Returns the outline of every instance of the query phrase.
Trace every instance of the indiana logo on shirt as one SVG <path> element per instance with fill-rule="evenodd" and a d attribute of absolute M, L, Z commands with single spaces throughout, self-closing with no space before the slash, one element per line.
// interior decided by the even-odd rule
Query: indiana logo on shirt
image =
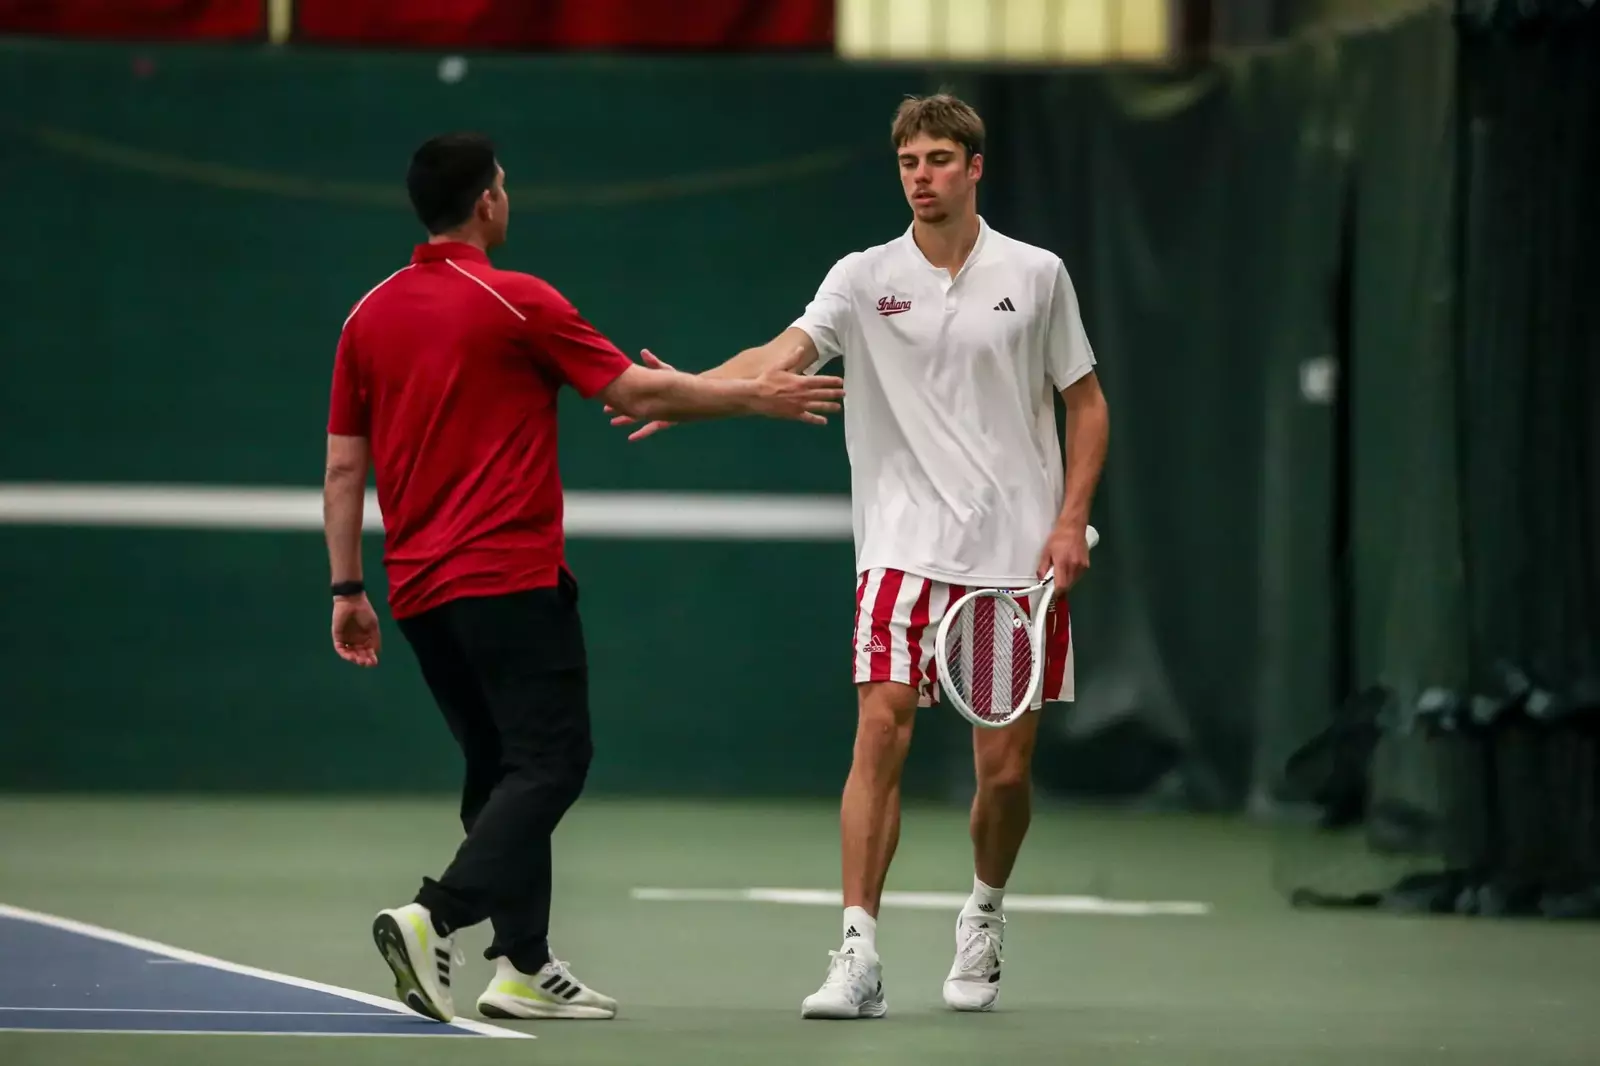
<path fill-rule="evenodd" d="M 885 317 L 906 312 L 911 309 L 911 300 L 899 300 L 890 295 L 879 299 L 877 309 L 880 315 Z"/>

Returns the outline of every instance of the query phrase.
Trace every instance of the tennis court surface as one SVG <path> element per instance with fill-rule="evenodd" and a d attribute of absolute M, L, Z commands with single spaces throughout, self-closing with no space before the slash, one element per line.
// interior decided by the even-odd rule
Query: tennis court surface
<path fill-rule="evenodd" d="M 367 931 L 374 910 L 408 898 L 418 877 L 449 851 L 459 832 L 449 800 L 94 800 L 14 797 L 0 800 L 0 1057 L 5 1066 L 92 1066 L 103 1063 L 228 1064 L 645 1063 L 1019 1062 L 1106 1066 L 1264 1066 L 1594 1063 L 1600 1039 L 1600 931 L 1590 926 L 1289 911 L 1270 889 L 1270 833 L 1236 821 L 1040 809 L 1009 896 L 1005 989 L 993 1015 L 956 1015 L 941 1007 L 938 988 L 951 959 L 953 910 L 971 884 L 964 813 L 946 808 L 908 809 L 878 933 L 891 1014 L 881 1022 L 802 1022 L 798 1002 L 818 985 L 839 935 L 835 811 L 832 805 L 582 801 L 558 835 L 555 952 L 623 1005 L 612 1022 L 484 1023 L 471 1003 L 490 976 L 483 929 L 460 938 L 469 960 L 458 984 L 459 1025 L 438 1026 L 399 1009 Z"/>

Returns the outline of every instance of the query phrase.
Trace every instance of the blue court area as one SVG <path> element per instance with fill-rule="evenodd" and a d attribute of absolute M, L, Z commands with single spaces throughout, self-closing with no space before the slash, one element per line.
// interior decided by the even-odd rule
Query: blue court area
<path fill-rule="evenodd" d="M 0 1014 L 0 1031 L 430 1037 L 523 1036 L 527 1035 L 469 1020 L 442 1025 L 368 994 L 238 965 L 64 919 L 0 906 Z"/>

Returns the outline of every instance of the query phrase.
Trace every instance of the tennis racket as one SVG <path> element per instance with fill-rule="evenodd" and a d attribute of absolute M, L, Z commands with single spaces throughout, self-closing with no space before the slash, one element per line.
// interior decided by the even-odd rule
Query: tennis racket
<path fill-rule="evenodd" d="M 935 654 L 939 692 L 967 719 L 980 727 L 999 728 L 1012 723 L 1031 708 L 1039 694 L 1044 675 L 1045 631 L 1055 584 L 1053 570 L 1042 581 L 1024 588 L 975 590 L 962 596 L 946 610 L 936 633 Z M 1085 530 L 1089 549 L 1098 544 L 1098 533 L 1091 525 Z M 1037 606 L 1031 615 L 1026 603 L 1035 596 Z"/>

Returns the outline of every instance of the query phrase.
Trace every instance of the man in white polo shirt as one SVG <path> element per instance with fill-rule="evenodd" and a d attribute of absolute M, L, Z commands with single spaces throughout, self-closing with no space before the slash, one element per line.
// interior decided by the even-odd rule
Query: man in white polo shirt
<path fill-rule="evenodd" d="M 899 835 L 901 770 L 909 748 L 915 710 L 938 699 L 932 645 L 944 608 L 970 588 L 1027 586 L 1052 567 L 1064 592 L 1089 566 L 1086 523 L 1107 446 L 1109 419 L 1071 280 L 1059 256 L 991 230 L 976 211 L 976 188 L 983 172 L 983 123 L 968 105 L 946 94 L 905 100 L 894 117 L 892 138 L 913 224 L 893 241 L 846 255 L 829 271 L 803 316 L 769 343 L 742 352 L 707 375 L 746 377 L 806 349 L 814 370 L 842 357 L 857 573 L 854 669 L 859 715 L 852 767 L 841 799 L 844 937 L 821 988 L 803 1003 L 803 1017 L 880 1018 L 886 1011 L 875 932 L 882 889 Z M 1039 715 L 1030 713 L 1003 730 L 973 730 L 977 788 L 971 813 L 974 889 L 957 918 L 955 959 L 944 981 L 943 1000 L 955 1010 L 988 1010 L 999 993 L 1004 891 L 1030 821 L 1030 768 Z M 1051 608 L 1043 699 L 1070 702 L 1074 693 L 1069 620 L 1064 597 Z M 1065 462 L 1053 408 L 1058 391 L 1066 408 Z M 636 439 L 662 428 L 654 422 L 632 434 Z"/>

